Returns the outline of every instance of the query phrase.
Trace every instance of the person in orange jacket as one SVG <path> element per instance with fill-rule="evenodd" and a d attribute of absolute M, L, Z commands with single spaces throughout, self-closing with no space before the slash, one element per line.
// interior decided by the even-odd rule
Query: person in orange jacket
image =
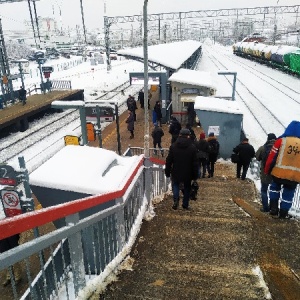
<path fill-rule="evenodd" d="M 284 132 L 275 142 L 267 159 L 264 170 L 266 174 L 272 174 L 273 181 L 269 188 L 270 210 L 270 215 L 279 216 L 279 218 L 289 218 L 288 212 L 292 205 L 295 192 L 297 185 L 300 181 L 300 121 L 292 121 L 287 127 Z M 279 210 L 279 198 L 280 200 L 280 209 Z"/>

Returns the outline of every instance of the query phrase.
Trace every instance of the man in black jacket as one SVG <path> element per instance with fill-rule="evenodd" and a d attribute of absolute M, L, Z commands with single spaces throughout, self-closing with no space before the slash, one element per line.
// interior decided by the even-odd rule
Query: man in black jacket
<path fill-rule="evenodd" d="M 160 127 L 159 127 L 157 123 L 154 123 L 154 128 L 152 132 L 153 144 L 154 149 L 154 154 L 157 155 L 156 145 L 160 149 L 161 153 L 162 157 L 164 153 L 162 148 L 161 143 L 162 138 L 164 135 L 163 129 Z"/>
<path fill-rule="evenodd" d="M 26 97 L 27 91 L 24 89 L 25 88 L 21 86 L 19 90 L 19 100 L 22 101 L 23 106 L 24 105 L 26 104 L 26 99 L 27 101 Z"/>
<path fill-rule="evenodd" d="M 174 203 L 172 208 L 176 210 L 179 204 L 179 198 L 180 184 L 183 184 L 184 188 L 183 193 L 184 193 L 182 205 L 183 209 L 189 209 L 189 204 L 191 185 L 191 181 L 197 179 L 198 172 L 197 151 L 196 147 L 190 138 L 190 131 L 187 129 L 182 129 L 179 134 L 179 136 L 176 141 L 170 147 L 168 155 L 166 159 L 166 163 L 165 172 L 166 178 L 171 176 L 172 182 L 173 197 Z"/>
<path fill-rule="evenodd" d="M 237 164 L 237 178 L 242 178 L 240 179 L 245 180 L 246 176 L 250 163 L 252 159 L 255 155 L 255 151 L 252 145 L 249 144 L 249 142 L 248 138 L 244 138 L 240 144 L 236 146 L 233 150 L 233 152 L 239 154 L 239 161 Z M 243 167 L 242 174 L 241 176 L 241 170 Z"/>
<path fill-rule="evenodd" d="M 181 129 L 181 125 L 177 119 L 176 117 L 172 116 L 171 115 L 171 120 L 169 129 L 169 133 L 172 135 L 171 144 L 172 144 L 176 141 L 179 135 L 179 133 Z"/>

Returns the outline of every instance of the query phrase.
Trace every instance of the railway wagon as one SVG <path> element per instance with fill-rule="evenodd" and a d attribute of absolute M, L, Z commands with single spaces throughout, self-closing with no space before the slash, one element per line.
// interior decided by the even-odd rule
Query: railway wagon
<path fill-rule="evenodd" d="M 211 74 L 208 72 L 185 69 L 180 69 L 171 75 L 168 82 L 171 82 L 171 95 L 172 115 L 175 116 L 184 126 L 188 121 L 188 115 L 189 111 L 194 111 L 194 106 L 195 100 L 197 96 L 202 96 L 206 97 L 215 96 L 216 92 L 216 87 L 213 81 Z"/>
<path fill-rule="evenodd" d="M 286 72 L 291 74 L 300 75 L 300 48 L 292 46 L 282 45 L 267 45 L 262 43 L 254 42 L 239 42 L 233 45 L 233 53 L 239 56 L 253 60 L 255 60 L 261 63 L 266 64 L 274 68 L 278 68 Z"/>

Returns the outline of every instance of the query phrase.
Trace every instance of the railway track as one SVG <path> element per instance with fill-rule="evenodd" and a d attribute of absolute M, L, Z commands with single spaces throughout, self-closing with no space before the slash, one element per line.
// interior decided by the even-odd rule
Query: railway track
<path fill-rule="evenodd" d="M 269 132 L 273 132 L 275 128 L 282 128 L 281 132 L 286 128 L 283 120 L 276 116 L 279 115 L 275 113 L 265 104 L 264 99 L 261 98 L 254 93 L 243 80 L 241 80 L 237 76 L 237 81 L 239 85 L 239 89 L 236 92 L 239 98 L 245 106 L 262 131 L 266 134 Z M 217 68 L 227 69 L 226 65 L 222 62 L 217 57 L 210 53 L 206 53 L 208 57 Z M 273 122 L 265 122 L 265 118 L 271 119 Z M 296 101 L 292 97 L 291 100 Z M 227 77 L 228 82 L 231 83 Z"/>
<path fill-rule="evenodd" d="M 73 109 L 49 115 L 41 121 L 36 122 L 30 129 L 22 133 L 13 134 L 8 137 L 1 140 L 0 153 L 0 160 L 2 163 L 17 164 L 17 157 L 24 156 L 29 171 L 32 171 L 52 156 L 64 146 L 64 136 L 68 134 L 81 135 L 80 124 L 80 119 L 78 111 Z M 139 88 L 130 86 L 129 81 L 127 81 L 105 92 L 96 98 L 96 100 L 100 100 L 117 102 L 119 107 L 119 115 L 123 113 L 127 108 L 126 106 L 125 93 L 134 95 L 138 92 Z M 105 128 L 109 123 L 101 123 L 101 129 Z"/>

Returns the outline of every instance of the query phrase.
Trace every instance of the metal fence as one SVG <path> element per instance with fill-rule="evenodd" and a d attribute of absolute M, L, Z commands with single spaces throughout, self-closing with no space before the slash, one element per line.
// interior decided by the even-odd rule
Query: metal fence
<path fill-rule="evenodd" d="M 60 90 L 72 89 L 71 81 L 69 80 L 52 80 L 51 83 L 51 87 L 52 91 L 53 89 Z"/>
<path fill-rule="evenodd" d="M 0 255 L 0 271 L 4 272 L 8 269 L 11 279 L 11 299 L 53 299 L 57 298 L 72 299 L 84 297 L 92 290 L 89 286 L 94 284 L 95 277 L 104 280 L 124 258 L 130 251 L 130 242 L 133 246 L 134 236 L 138 232 L 144 216 L 148 209 L 152 199 L 167 192 L 168 182 L 164 175 L 164 165 L 157 160 L 153 163 L 148 159 L 142 158 L 139 166 L 135 169 L 122 189 L 105 195 L 94 196 L 31 212 L 12 218 L 7 218 L 0 221 L 0 239 L 19 233 L 39 229 L 44 225 L 61 220 L 65 221 L 66 226 L 58 228 L 37 237 L 28 240 L 22 244 Z M 14 270 L 17 264 L 22 264 L 22 284 L 16 284 Z M 79 212 L 94 210 L 88 217 L 80 219 Z M 109 207 L 103 210 L 99 210 L 99 204 L 110 203 Z"/>

